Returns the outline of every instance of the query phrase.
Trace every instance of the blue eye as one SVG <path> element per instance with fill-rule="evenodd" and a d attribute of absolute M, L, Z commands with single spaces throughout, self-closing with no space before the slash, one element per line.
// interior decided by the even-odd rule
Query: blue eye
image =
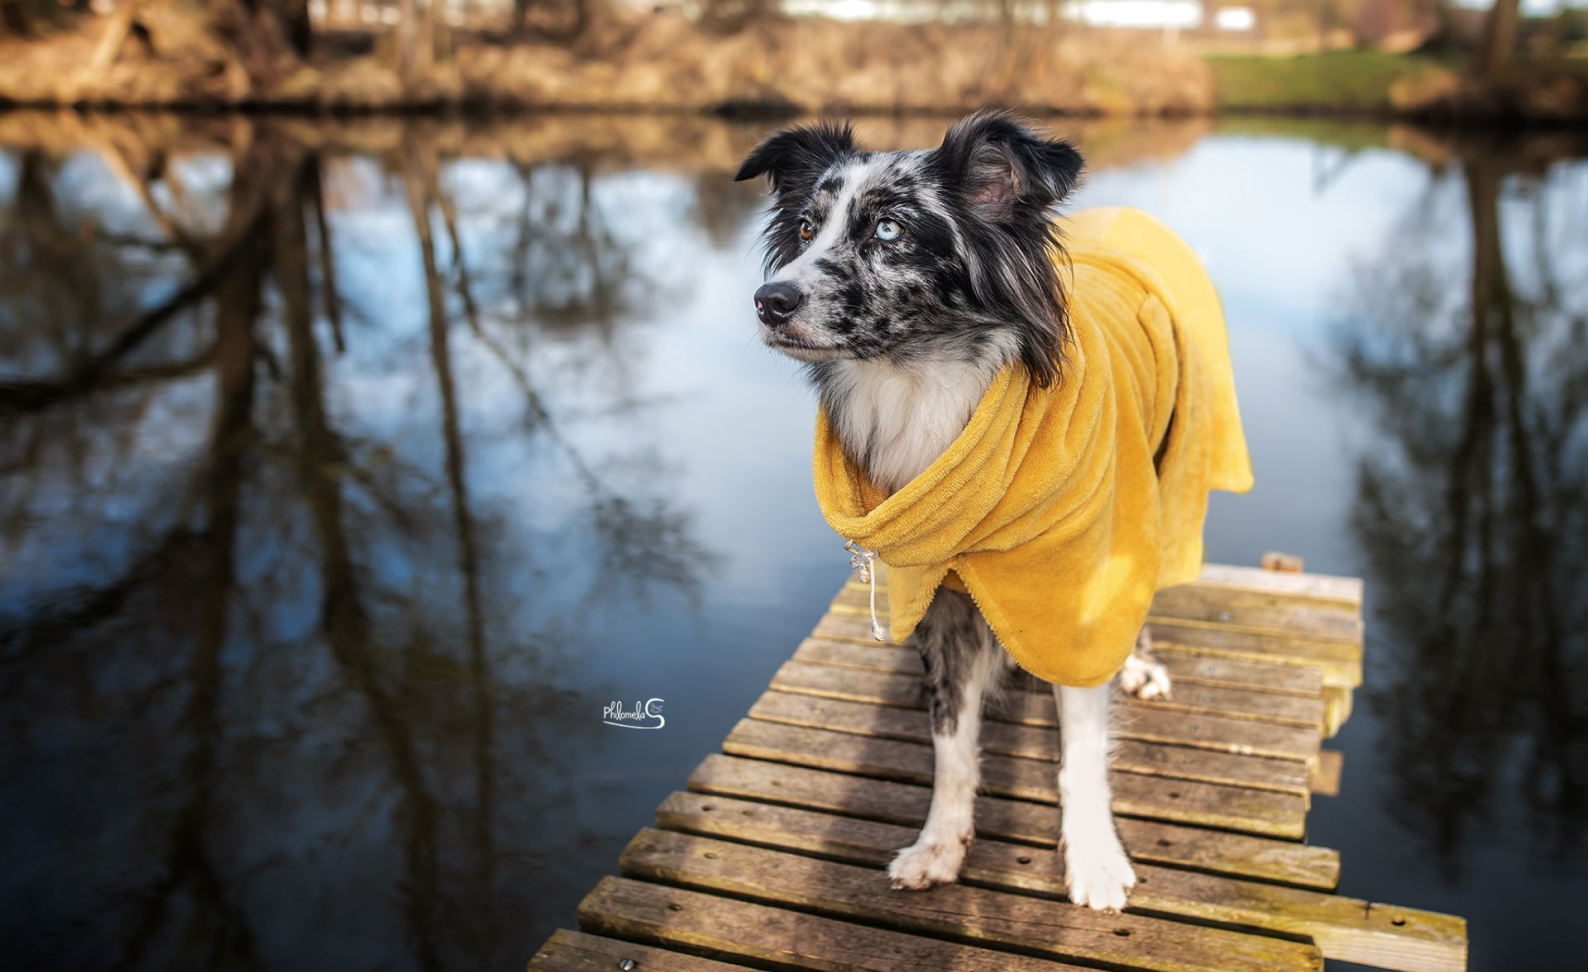
<path fill-rule="evenodd" d="M 896 241 L 902 233 L 902 229 L 898 223 L 892 220 L 881 220 L 875 227 L 875 237 L 879 240 L 886 242 Z"/>

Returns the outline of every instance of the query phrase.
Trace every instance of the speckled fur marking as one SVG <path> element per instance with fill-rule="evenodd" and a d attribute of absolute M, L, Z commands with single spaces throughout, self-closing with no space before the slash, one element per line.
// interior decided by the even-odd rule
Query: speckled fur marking
<path fill-rule="evenodd" d="M 924 682 L 934 736 L 955 733 L 964 705 L 967 685 L 979 677 L 988 693 L 996 693 L 1001 684 L 1001 676 L 1007 662 L 980 672 L 985 665 L 982 655 L 990 646 L 998 656 L 1008 657 L 997 646 L 990 630 L 968 595 L 948 589 L 940 589 L 908 642 L 920 654 L 925 672 Z"/>

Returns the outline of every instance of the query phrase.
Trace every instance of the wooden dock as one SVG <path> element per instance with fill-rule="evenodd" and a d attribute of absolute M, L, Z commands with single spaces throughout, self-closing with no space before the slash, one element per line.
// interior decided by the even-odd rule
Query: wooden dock
<path fill-rule="evenodd" d="M 912 969 L 1048 972 L 1084 967 L 1175 972 L 1319 970 L 1327 959 L 1413 972 L 1465 970 L 1467 945 L 1464 919 L 1336 895 L 1341 855 L 1303 842 L 1311 798 L 1339 787 L 1340 759 L 1321 745 L 1350 714 L 1352 691 L 1363 678 L 1360 580 L 1209 565 L 1198 582 L 1160 593 L 1150 616 L 1155 642 L 1175 681 L 1171 701 L 1125 703 L 1112 782 L 1120 829 L 1139 878 L 1125 914 L 1107 914 L 1067 905 L 1056 851 L 1056 718 L 1050 691 L 1033 681 L 1020 683 L 983 726 L 983 795 L 977 800 L 977 838 L 958 884 L 915 893 L 890 891 L 882 869 L 894 851 L 912 843 L 929 805 L 933 759 L 916 654 L 869 638 L 866 589 L 851 581 L 716 753 L 708 756 L 622 853 L 619 876 L 605 877 L 579 906 L 580 932 L 558 930 L 528 965 L 538 971 L 724 972 L 745 968 L 895 972 Z"/>

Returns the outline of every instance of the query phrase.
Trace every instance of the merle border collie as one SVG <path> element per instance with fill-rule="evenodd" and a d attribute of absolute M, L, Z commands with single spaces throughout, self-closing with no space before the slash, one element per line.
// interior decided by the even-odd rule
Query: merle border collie
<path fill-rule="evenodd" d="M 736 181 L 767 175 L 774 193 L 765 241 L 768 282 L 754 293 L 762 340 L 804 364 L 843 446 L 875 484 L 897 490 L 929 466 L 960 434 L 998 370 L 1017 361 L 1040 383 L 1063 382 L 1070 323 L 1053 253 L 1063 253 L 1055 209 L 1074 189 L 1084 164 L 1077 149 L 1004 112 L 981 112 L 954 124 L 938 148 L 878 154 L 857 147 L 850 126 L 821 123 L 778 132 L 757 146 L 738 169 Z M 968 596 L 943 587 L 910 640 L 924 661 L 935 755 L 934 785 L 929 814 L 916 842 L 895 855 L 888 872 L 894 889 L 920 889 L 956 880 L 973 837 L 982 710 L 1013 666 Z M 1061 731 L 1060 840 L 1069 899 L 1097 909 L 1121 909 L 1136 879 L 1114 824 L 1108 778 L 1110 688 L 1055 687 Z M 1143 629 L 1135 653 L 1116 680 L 1125 691 L 1144 697 L 1167 697 L 1170 685 Z"/>

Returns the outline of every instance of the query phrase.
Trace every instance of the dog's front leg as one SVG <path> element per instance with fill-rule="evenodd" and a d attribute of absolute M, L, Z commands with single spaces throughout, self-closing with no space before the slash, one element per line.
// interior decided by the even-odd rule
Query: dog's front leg
<path fill-rule="evenodd" d="M 1098 909 L 1122 910 L 1136 877 L 1119 838 L 1112 814 L 1108 769 L 1110 752 L 1109 729 L 1110 688 L 1107 684 L 1092 688 L 1054 687 L 1061 731 L 1061 766 L 1057 777 L 1061 814 L 1060 847 L 1063 855 L 1068 895 L 1073 903 Z"/>
<path fill-rule="evenodd" d="M 928 816 L 915 844 L 901 850 L 888 867 L 893 889 L 922 889 L 956 880 L 974 836 L 974 805 L 979 782 L 979 733 L 984 699 L 996 686 L 1004 670 L 1001 651 L 965 595 L 942 591 L 912 638 L 925 663 L 935 760 L 933 790 Z"/>

